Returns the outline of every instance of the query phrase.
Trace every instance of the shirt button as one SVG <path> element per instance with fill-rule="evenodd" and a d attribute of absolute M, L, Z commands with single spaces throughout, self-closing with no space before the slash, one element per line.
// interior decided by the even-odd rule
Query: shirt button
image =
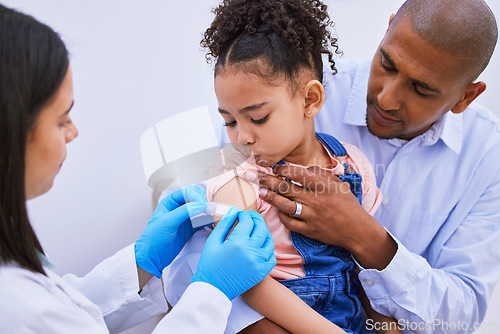
<path fill-rule="evenodd" d="M 375 283 L 375 281 L 373 280 L 365 280 L 365 284 L 370 287 L 374 285 Z"/>
<path fill-rule="evenodd" d="M 385 206 L 389 204 L 389 198 L 387 197 L 383 197 L 382 202 L 383 205 Z"/>

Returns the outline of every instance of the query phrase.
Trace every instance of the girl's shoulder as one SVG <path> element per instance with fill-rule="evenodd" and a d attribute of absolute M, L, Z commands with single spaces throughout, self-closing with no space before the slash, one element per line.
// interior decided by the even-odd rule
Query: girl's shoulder
<path fill-rule="evenodd" d="M 204 182 L 207 187 L 207 200 L 214 201 L 232 205 L 236 205 L 241 209 L 252 209 L 260 212 L 262 201 L 258 196 L 259 186 L 256 184 L 248 182 L 245 178 L 245 173 L 252 172 L 264 172 L 268 173 L 273 170 L 256 165 L 251 157 L 247 157 L 235 150 L 221 150 L 214 160 L 207 174 L 208 179 Z"/>

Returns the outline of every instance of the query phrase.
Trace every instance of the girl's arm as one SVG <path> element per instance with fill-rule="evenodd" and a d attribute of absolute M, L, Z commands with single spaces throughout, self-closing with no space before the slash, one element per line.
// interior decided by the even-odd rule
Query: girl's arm
<path fill-rule="evenodd" d="M 267 318 L 292 333 L 345 333 L 344 331 L 312 309 L 296 295 L 287 288 L 269 276 L 267 276 L 263 281 L 242 295 L 245 301 L 253 308 Z M 257 210 L 257 199 L 255 191 L 252 186 L 246 180 L 236 177 L 218 189 L 213 197 L 213 201 L 237 206 L 241 209 L 250 210 Z"/>
<path fill-rule="evenodd" d="M 268 319 L 294 334 L 325 333 L 345 333 L 342 329 L 322 316 L 311 308 L 290 290 L 269 276 L 267 276 L 260 283 L 243 294 L 242 297 L 249 305 Z"/>

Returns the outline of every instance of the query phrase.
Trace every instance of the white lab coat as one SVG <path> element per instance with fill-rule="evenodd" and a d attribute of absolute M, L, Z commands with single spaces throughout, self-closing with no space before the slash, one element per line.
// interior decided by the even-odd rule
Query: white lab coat
<path fill-rule="evenodd" d="M 14 264 L 0 266 L 0 333 L 28 333 L 75 334 L 117 333 L 159 314 L 165 313 L 168 307 L 163 294 L 160 280 L 153 278 L 143 289 L 140 296 L 138 292 L 139 286 L 133 246 L 131 245 L 99 264 L 88 274 L 82 278 L 71 275 L 61 276 L 46 268 L 47 276 L 29 271 Z M 231 303 L 224 294 L 214 287 L 205 283 L 194 283 L 188 288 L 176 307 L 163 318 L 153 333 L 223 333 L 231 307 Z"/>

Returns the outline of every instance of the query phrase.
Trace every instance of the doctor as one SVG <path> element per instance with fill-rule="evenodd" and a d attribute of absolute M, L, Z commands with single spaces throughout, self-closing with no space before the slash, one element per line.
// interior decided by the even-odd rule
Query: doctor
<path fill-rule="evenodd" d="M 119 332 L 167 310 L 160 279 L 162 271 L 175 258 L 194 231 L 189 220 L 189 213 L 196 214 L 204 210 L 206 196 L 202 188 L 189 187 L 173 193 L 159 204 L 145 230 L 137 242 L 104 261 L 82 279 L 72 275 L 60 277 L 52 271 L 29 221 L 25 201 L 43 194 L 49 190 L 66 156 L 66 145 L 78 136 L 78 132 L 69 115 L 73 102 L 72 76 L 66 48 L 58 35 L 50 28 L 31 17 L 0 5 L 0 275 L 0 328 L 2 333 L 98 333 Z M 275 265 L 274 246 L 269 232 L 261 217 L 253 212 L 237 211 L 234 207 L 216 227 L 207 242 L 192 283 L 174 309 L 166 315 L 153 333 L 223 333 L 231 306 L 230 300 L 261 281 Z M 230 235 L 225 239 L 237 218 L 239 223 Z"/>

